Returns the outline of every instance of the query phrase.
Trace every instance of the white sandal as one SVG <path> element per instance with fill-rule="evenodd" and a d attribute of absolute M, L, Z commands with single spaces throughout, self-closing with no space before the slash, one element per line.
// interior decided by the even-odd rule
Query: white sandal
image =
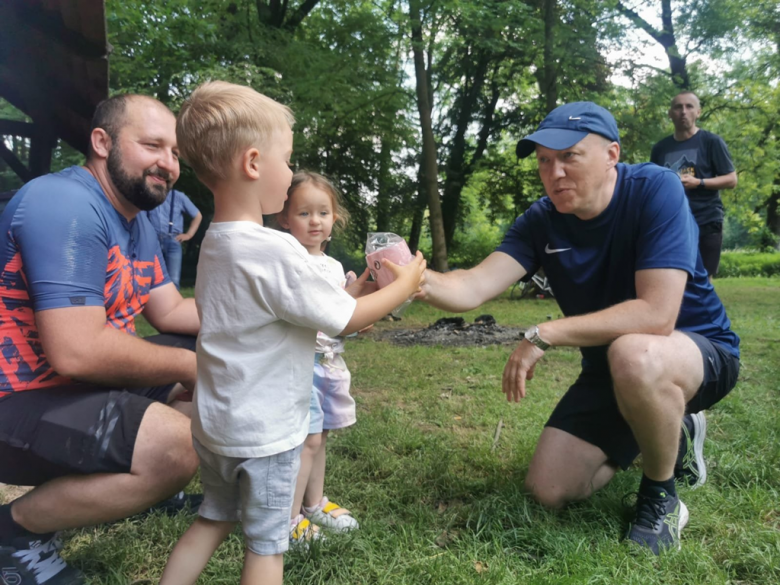
<path fill-rule="evenodd" d="M 344 532 L 360 528 L 359 524 L 354 518 L 349 510 L 345 509 L 334 503 L 329 501 L 327 497 L 323 497 L 319 505 L 313 511 L 309 512 L 304 508 L 303 513 L 311 522 L 335 532 Z"/>

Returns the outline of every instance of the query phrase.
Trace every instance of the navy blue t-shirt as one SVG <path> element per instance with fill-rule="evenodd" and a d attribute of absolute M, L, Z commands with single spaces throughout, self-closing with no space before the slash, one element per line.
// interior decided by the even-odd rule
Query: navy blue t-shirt
<path fill-rule="evenodd" d="M 636 297 L 635 274 L 637 270 L 670 268 L 686 271 L 689 276 L 676 326 L 677 330 L 694 332 L 722 344 L 734 355 L 739 357 L 739 337 L 730 330 L 730 323 L 723 306 L 709 281 L 698 250 L 698 228 L 692 215 L 679 178 L 669 170 L 648 163 L 636 165 L 617 164 L 618 178 L 613 196 L 607 208 L 598 217 L 585 221 L 571 214 L 560 214 L 547 196 L 537 201 L 512 225 L 497 250 L 511 256 L 531 274 L 543 267 L 564 316 L 581 315 L 598 311 Z M 581 348 L 584 370 L 607 371 L 606 346 Z"/>

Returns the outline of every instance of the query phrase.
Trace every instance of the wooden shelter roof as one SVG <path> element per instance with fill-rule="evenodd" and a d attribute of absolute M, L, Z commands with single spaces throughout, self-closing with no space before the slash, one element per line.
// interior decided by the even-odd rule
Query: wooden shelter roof
<path fill-rule="evenodd" d="M 24 123 L 16 122 L 19 132 L 14 131 L 14 122 L 3 121 L 1 134 L 15 134 L 39 139 L 51 148 L 59 137 L 81 152 L 86 153 L 90 130 L 90 122 L 96 105 L 108 96 L 108 56 L 110 49 L 107 40 L 104 0 L 0 0 L 0 96 L 33 119 L 32 129 Z"/>

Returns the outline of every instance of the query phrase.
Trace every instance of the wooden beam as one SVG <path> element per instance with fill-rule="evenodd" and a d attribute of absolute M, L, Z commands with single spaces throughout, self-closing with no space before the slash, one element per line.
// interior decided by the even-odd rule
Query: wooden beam
<path fill-rule="evenodd" d="M 35 133 L 35 126 L 31 123 L 21 121 L 0 119 L 0 135 L 25 137 L 32 138 Z"/>
<path fill-rule="evenodd" d="M 29 168 L 30 174 L 34 177 L 41 176 L 50 172 L 53 151 L 57 144 L 57 137 L 50 127 L 36 124 L 35 135 L 32 139 L 29 158 Z"/>
<path fill-rule="evenodd" d="M 19 21 L 42 32 L 48 37 L 56 41 L 70 52 L 88 59 L 98 59 L 107 57 L 107 46 L 93 42 L 66 26 L 60 13 L 55 11 L 49 10 L 26 0 L 5 0 L 9 8 L 14 11 Z"/>
<path fill-rule="evenodd" d="M 81 119 L 83 131 L 77 131 L 75 127 L 66 125 L 63 120 L 57 118 L 49 109 L 51 104 L 43 99 L 45 94 L 24 89 L 14 82 L 13 78 L 0 64 L 0 94 L 15 107 L 29 116 L 38 124 L 44 124 L 46 120 L 58 136 L 83 153 L 87 153 L 89 137 L 89 118 L 81 118 L 75 112 L 71 112 L 71 117 Z"/>
<path fill-rule="evenodd" d="M 9 150 L 1 140 L 0 143 L 0 156 L 17 175 L 26 183 L 34 178 L 32 174 L 10 149 Z"/>

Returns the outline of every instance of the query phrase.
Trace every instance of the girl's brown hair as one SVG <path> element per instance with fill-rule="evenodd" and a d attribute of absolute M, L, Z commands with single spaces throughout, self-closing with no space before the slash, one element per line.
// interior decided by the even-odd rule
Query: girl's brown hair
<path fill-rule="evenodd" d="M 289 205 L 293 195 L 298 188 L 307 183 L 311 183 L 315 186 L 329 195 L 331 199 L 334 213 L 334 229 L 343 230 L 348 222 L 349 218 L 349 213 L 344 205 L 340 192 L 332 182 L 324 176 L 318 173 L 310 171 L 298 171 L 294 175 L 287 193 L 287 199 L 284 204 L 283 210 L 274 218 L 274 222 L 277 228 L 281 227 L 278 220 L 286 216 L 289 210 Z"/>

